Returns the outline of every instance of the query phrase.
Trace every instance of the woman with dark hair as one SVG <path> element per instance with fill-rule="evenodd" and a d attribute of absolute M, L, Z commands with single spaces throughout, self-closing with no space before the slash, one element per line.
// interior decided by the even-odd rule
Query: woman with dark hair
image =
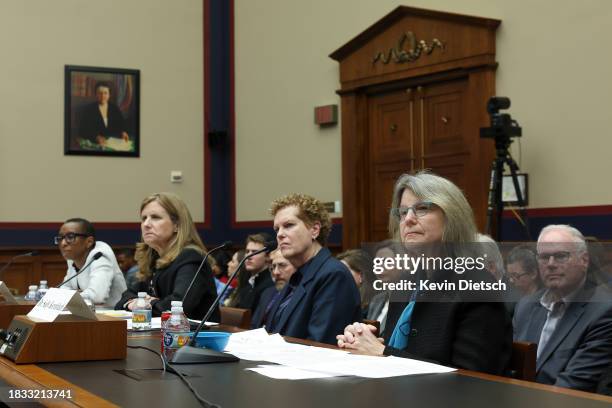
<path fill-rule="evenodd" d="M 172 301 L 183 301 L 183 308 L 188 318 L 201 319 L 217 297 L 210 265 L 204 264 L 188 294 L 187 290 L 201 263 L 206 249 L 199 236 L 186 205 L 179 197 L 171 193 L 158 193 L 145 198 L 140 206 L 142 241 L 137 244 L 135 257 L 139 266 L 137 277 L 148 293 L 147 299 L 151 304 L 153 316 L 160 316 L 163 311 L 170 310 Z M 138 293 L 127 290 L 114 308 L 118 309 L 133 310 Z M 218 308 L 211 317 L 211 321 L 220 321 Z"/>
<path fill-rule="evenodd" d="M 362 314 L 364 317 L 368 315 L 368 308 L 370 302 L 376 293 L 372 286 L 375 279 L 372 269 L 372 258 L 366 251 L 359 249 L 352 249 L 344 252 L 338 255 L 337 259 L 347 266 L 353 277 L 360 293 Z"/>
<path fill-rule="evenodd" d="M 222 304 L 229 307 L 237 307 L 239 299 L 239 295 L 238 291 L 242 288 L 245 288 L 249 283 L 250 274 L 242 267 L 238 273 L 231 286 L 226 293 L 226 295 L 222 301 Z M 237 270 L 238 266 L 242 261 L 246 255 L 246 250 L 240 249 L 234 253 L 228 264 L 227 274 L 231 277 Z"/>
<path fill-rule="evenodd" d="M 506 260 L 506 274 L 510 282 L 515 288 L 519 290 L 522 296 L 529 295 L 536 292 L 542 285 L 539 275 L 539 269 L 536 254 L 534 250 L 524 245 L 520 245 L 512 249 L 509 253 Z"/>
<path fill-rule="evenodd" d="M 370 355 L 390 355 L 431 361 L 460 368 L 497 374 L 503 373 L 509 360 L 512 342 L 512 325 L 503 303 L 483 301 L 471 292 L 467 293 L 450 287 L 439 291 L 427 291 L 419 288 L 418 280 L 441 283 L 456 282 L 461 278 L 488 282 L 493 279 L 485 269 L 465 272 L 454 269 L 421 267 L 409 273 L 417 280 L 416 289 L 396 292 L 400 298 L 398 302 L 391 297 L 387 319 L 387 328 L 382 339 L 374 336 L 375 326 L 354 323 L 346 327 L 343 334 L 337 336 L 338 346 L 355 353 Z M 467 245 L 476 241 L 476 229 L 472 211 L 462 192 L 451 181 L 427 172 L 420 172 L 414 175 L 407 174 L 400 176 L 395 184 L 389 220 L 390 235 L 401 243 L 407 253 L 448 256 L 455 260 Z"/>

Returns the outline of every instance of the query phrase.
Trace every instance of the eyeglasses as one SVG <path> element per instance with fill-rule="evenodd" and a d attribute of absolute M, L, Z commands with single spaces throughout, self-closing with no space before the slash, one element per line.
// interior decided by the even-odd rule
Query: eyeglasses
<path fill-rule="evenodd" d="M 400 220 L 406 219 L 411 209 L 416 217 L 420 218 L 424 216 L 429 213 L 435 204 L 432 202 L 426 201 L 421 202 L 417 202 L 411 206 L 406 207 L 392 208 L 391 213 L 392 215 Z"/>
<path fill-rule="evenodd" d="M 519 280 L 522 276 L 529 275 L 529 272 L 522 272 L 524 273 L 511 274 L 507 274 L 508 279 L 512 282 L 515 282 Z"/>
<path fill-rule="evenodd" d="M 544 263 L 550 262 L 549 261 L 551 257 L 553 258 L 555 262 L 560 263 L 564 263 L 568 261 L 571 255 L 571 253 L 566 251 L 558 251 L 560 252 L 550 253 L 539 253 L 537 256 L 539 262 Z"/>
<path fill-rule="evenodd" d="M 54 245 L 58 245 L 65 239 L 66 243 L 70 244 L 74 243 L 77 237 L 86 237 L 90 236 L 88 234 L 76 233 L 68 233 L 64 235 L 59 235 L 54 237 Z"/>

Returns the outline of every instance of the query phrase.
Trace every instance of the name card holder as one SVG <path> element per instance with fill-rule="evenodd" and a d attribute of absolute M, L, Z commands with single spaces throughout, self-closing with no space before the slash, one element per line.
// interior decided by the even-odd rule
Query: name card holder
<path fill-rule="evenodd" d="M 36 303 L 33 301 L 18 301 L 13 295 L 3 281 L 0 281 L 0 296 L 2 299 L 0 302 L 0 329 L 4 329 L 8 328 L 15 315 L 21 315 L 29 313 Z"/>
<path fill-rule="evenodd" d="M 10 325 L 5 339 L 0 341 L 0 354 L 19 364 L 49 362 L 125 359 L 127 351 L 127 326 L 125 320 L 102 315 L 97 315 L 91 311 L 78 292 L 71 290 L 51 288 L 43 298 L 26 316 L 22 315 L 15 316 Z M 62 314 L 64 309 L 68 310 L 72 314 Z"/>

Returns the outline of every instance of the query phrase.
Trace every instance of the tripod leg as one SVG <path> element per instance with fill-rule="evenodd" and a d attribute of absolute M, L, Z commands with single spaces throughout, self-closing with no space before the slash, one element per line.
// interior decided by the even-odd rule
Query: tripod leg
<path fill-rule="evenodd" d="M 487 215 L 485 233 L 491 236 L 492 220 L 494 210 L 494 205 L 496 170 L 497 166 L 496 165 L 496 160 L 493 160 L 491 167 L 491 173 L 489 187 L 487 207 Z"/>
<path fill-rule="evenodd" d="M 485 232 L 497 240 L 501 235 L 501 216 L 503 209 L 503 204 L 501 201 L 501 184 L 504 162 L 503 157 L 499 157 L 493 160 L 492 166 L 488 197 L 487 220 L 486 228 Z M 496 234 L 493 233 L 493 221 L 494 213 L 497 224 L 495 227 Z"/>
<path fill-rule="evenodd" d="M 495 236 L 491 236 L 497 241 L 501 241 L 502 237 L 502 224 L 503 210 L 504 206 L 502 196 L 502 187 L 504 164 L 504 158 L 499 156 L 496 162 L 497 166 L 496 183 L 496 192 L 495 196 L 497 225 Z"/>
<path fill-rule="evenodd" d="M 518 166 L 511 156 L 507 156 L 505 160 L 508 165 L 510 169 L 511 174 L 514 188 L 518 203 L 519 207 L 520 215 L 524 222 L 524 227 L 528 240 L 531 240 L 531 236 L 530 232 L 527 212 L 525 208 L 525 201 L 519 184 L 517 172 L 518 172 Z"/>

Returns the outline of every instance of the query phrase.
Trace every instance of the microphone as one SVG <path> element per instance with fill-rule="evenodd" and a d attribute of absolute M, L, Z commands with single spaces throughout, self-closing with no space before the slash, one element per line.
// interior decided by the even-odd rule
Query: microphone
<path fill-rule="evenodd" d="M 219 250 L 229 248 L 233 245 L 231 241 L 227 241 L 223 243 L 223 244 L 212 249 L 207 253 L 199 266 L 182 299 L 182 303 L 184 304 L 185 300 L 197 277 L 201 270 L 205 264 L 210 254 L 211 254 Z"/>
<path fill-rule="evenodd" d="M 0 277 L 4 271 L 12 264 L 15 259 L 22 257 L 34 256 L 38 256 L 39 255 L 39 251 L 33 250 L 35 251 L 26 252 L 28 253 L 19 254 L 11 258 L 8 263 L 5 264 L 0 270 Z"/>
<path fill-rule="evenodd" d="M 66 280 L 60 284 L 57 288 L 61 288 L 64 285 L 70 281 L 75 278 L 87 269 L 92 263 L 104 255 L 103 254 L 102 252 L 98 252 L 96 253 L 95 253 L 90 261 L 74 275 Z"/>
<path fill-rule="evenodd" d="M 268 253 L 274 251 L 277 247 L 277 241 L 269 241 L 265 243 L 264 248 L 263 248 L 252 253 L 244 257 L 234 272 L 225 284 L 223 289 L 217 297 L 205 315 L 202 319 L 195 332 L 189 344 L 194 347 L 197 335 L 202 329 L 207 321 L 213 313 L 220 301 L 223 296 L 242 267 L 246 260 L 250 258 L 263 252 Z"/>

